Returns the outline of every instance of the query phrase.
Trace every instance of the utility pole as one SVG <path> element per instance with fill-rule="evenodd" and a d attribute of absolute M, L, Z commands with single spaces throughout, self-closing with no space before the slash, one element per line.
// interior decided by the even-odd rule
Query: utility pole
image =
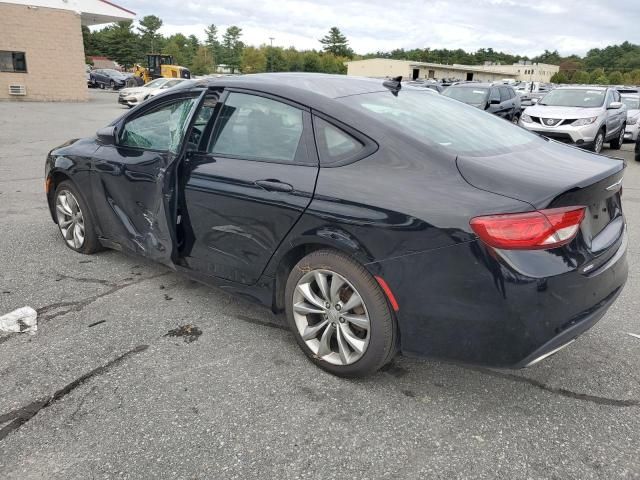
<path fill-rule="evenodd" d="M 270 71 L 273 72 L 273 40 L 276 38 L 274 37 L 269 37 L 270 41 Z"/>

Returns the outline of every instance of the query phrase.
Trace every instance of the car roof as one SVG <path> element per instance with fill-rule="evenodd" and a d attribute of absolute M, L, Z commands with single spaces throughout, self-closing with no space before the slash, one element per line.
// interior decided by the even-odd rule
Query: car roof
<path fill-rule="evenodd" d="M 238 88 L 257 89 L 264 92 L 277 94 L 286 90 L 290 99 L 295 100 L 292 96 L 317 95 L 332 99 L 347 96 L 386 90 L 383 85 L 384 79 L 375 79 L 341 75 L 296 72 L 294 73 L 268 73 L 221 77 L 205 79 L 209 87 L 223 86 L 229 88 Z"/>
<path fill-rule="evenodd" d="M 503 86 L 508 87 L 509 85 L 500 84 L 496 84 L 488 82 L 461 82 L 463 83 L 458 83 L 450 86 L 449 88 L 458 87 L 464 87 L 475 88 L 479 87 L 483 88 L 487 88 Z"/>
<path fill-rule="evenodd" d="M 569 85 L 565 85 L 567 86 L 561 86 L 556 88 L 556 90 L 569 89 L 576 90 L 574 89 L 587 90 L 596 90 L 605 91 L 609 89 L 611 87 L 603 86 L 599 86 L 577 85 L 573 86 Z"/>
<path fill-rule="evenodd" d="M 640 93 L 621 93 L 621 96 L 625 98 L 640 98 Z"/>

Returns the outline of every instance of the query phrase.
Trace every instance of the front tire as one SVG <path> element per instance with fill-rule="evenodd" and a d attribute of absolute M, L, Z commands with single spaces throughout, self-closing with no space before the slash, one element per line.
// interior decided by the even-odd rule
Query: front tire
<path fill-rule="evenodd" d="M 68 247 L 77 252 L 85 254 L 92 254 L 102 249 L 96 233 L 95 223 L 92 215 L 88 207 L 74 185 L 69 181 L 63 181 L 57 186 L 54 197 L 54 205 L 57 222 L 59 230 Z"/>
<path fill-rule="evenodd" d="M 603 129 L 599 130 L 594 140 L 593 146 L 592 147 L 592 151 L 597 154 L 600 154 L 605 140 L 605 132 Z"/>
<path fill-rule="evenodd" d="M 621 149 L 622 146 L 624 142 L 624 137 L 626 128 L 626 124 L 623 124 L 619 133 L 618 137 L 610 142 L 610 148 L 613 149 L 617 150 Z"/>
<path fill-rule="evenodd" d="M 110 88 L 113 90 L 115 90 L 115 83 L 112 79 L 110 82 Z"/>
<path fill-rule="evenodd" d="M 348 256 L 332 250 L 319 250 L 308 255 L 295 265 L 288 278 L 285 294 L 287 320 L 301 349 L 319 367 L 335 375 L 346 377 L 361 377 L 374 373 L 391 360 L 396 351 L 396 326 L 394 317 L 388 302 L 380 286 L 367 270 Z"/>

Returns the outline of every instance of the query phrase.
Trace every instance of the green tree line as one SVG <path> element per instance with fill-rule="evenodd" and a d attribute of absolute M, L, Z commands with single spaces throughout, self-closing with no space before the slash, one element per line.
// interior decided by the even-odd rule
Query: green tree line
<path fill-rule="evenodd" d="M 460 49 L 440 49 L 422 48 L 372 52 L 364 55 L 355 55 L 346 36 L 336 27 L 332 27 L 320 41 L 321 49 L 299 50 L 293 47 L 285 48 L 263 44 L 259 46 L 248 46 L 242 40 L 242 29 L 237 26 L 231 26 L 221 33 L 214 23 L 205 29 L 202 42 L 194 35 L 186 36 L 180 33 L 167 36 L 158 33 L 164 22 L 156 16 L 150 15 L 142 18 L 137 26 L 130 22 L 119 22 L 93 32 L 83 26 L 83 35 L 86 55 L 105 55 L 127 68 L 136 63 L 146 63 L 146 53 L 160 53 L 173 55 L 176 64 L 188 67 L 195 75 L 214 73 L 218 65 L 225 65 L 235 72 L 251 73 L 289 71 L 336 73 L 346 73 L 344 62 L 350 59 L 385 58 L 447 64 L 481 65 L 486 62 L 510 64 L 522 61 L 560 65 L 560 72 L 551 79 L 555 83 L 633 84 L 640 84 L 640 46 L 629 42 L 590 50 L 583 58 L 576 55 L 562 56 L 556 51 L 546 50 L 538 56 L 530 57 L 497 51 L 492 48 L 482 48 L 470 53 Z"/>
<path fill-rule="evenodd" d="M 164 36 L 159 33 L 163 23 L 157 16 L 151 15 L 143 18 L 135 28 L 131 21 L 119 22 L 93 32 L 83 26 L 83 37 L 86 56 L 106 56 L 128 69 L 137 63 L 145 65 L 147 53 L 159 53 L 172 55 L 176 64 L 189 68 L 194 75 L 214 73 L 218 65 L 225 65 L 234 72 L 255 73 L 273 71 L 294 71 L 336 73 L 346 73 L 344 62 L 353 57 L 353 51 L 349 48 L 347 39 L 336 27 L 332 27 L 327 35 L 318 41 L 323 45 L 322 50 L 298 50 L 292 47 L 288 48 L 276 47 L 264 44 L 257 47 L 245 45 L 242 39 L 242 29 L 237 26 L 230 26 L 223 32 L 219 32 L 215 24 L 209 25 L 204 32 L 204 41 L 200 41 L 195 35 L 186 36 L 180 33 Z"/>

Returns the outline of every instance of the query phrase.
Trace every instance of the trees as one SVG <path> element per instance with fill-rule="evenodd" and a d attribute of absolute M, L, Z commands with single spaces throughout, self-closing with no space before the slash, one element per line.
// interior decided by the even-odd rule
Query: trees
<path fill-rule="evenodd" d="M 353 57 L 353 51 L 349 48 L 347 39 L 336 26 L 330 28 L 329 32 L 326 36 L 319 40 L 320 43 L 324 45 L 323 49 L 326 53 L 330 53 L 336 56 L 341 56 L 351 58 Z"/>
<path fill-rule="evenodd" d="M 557 72 L 550 79 L 552 83 L 561 84 L 565 84 L 569 83 L 569 80 L 567 76 L 564 72 Z"/>
<path fill-rule="evenodd" d="M 267 71 L 267 60 L 264 46 L 257 48 L 250 46 L 246 46 L 243 51 L 241 61 L 241 68 L 242 72 L 247 74 L 264 72 Z"/>
<path fill-rule="evenodd" d="M 145 53 L 156 53 L 161 51 L 162 36 L 157 33 L 163 24 L 162 20 L 158 17 L 154 15 L 149 15 L 142 18 L 137 29 L 140 33 L 140 43 Z"/>
<path fill-rule="evenodd" d="M 214 66 L 220 63 L 221 55 L 221 45 L 218 39 L 218 30 L 216 24 L 211 24 L 205 30 L 205 37 L 206 35 L 205 44 L 211 57 L 211 61 Z"/>
<path fill-rule="evenodd" d="M 191 73 L 195 75 L 203 75 L 212 73 L 214 71 L 214 67 L 208 47 L 202 45 L 198 47 L 195 55 L 190 66 Z"/>
<path fill-rule="evenodd" d="M 607 76 L 610 83 L 614 85 L 619 85 L 623 83 L 623 76 L 621 72 L 617 71 L 612 71 L 614 72 L 610 72 Z"/>
<path fill-rule="evenodd" d="M 576 72 L 575 72 L 572 78 L 572 82 L 574 83 L 581 84 L 586 84 L 590 83 L 590 76 L 588 72 L 584 71 L 578 71 Z"/>
<path fill-rule="evenodd" d="M 240 40 L 242 29 L 236 26 L 228 27 L 223 36 L 222 41 L 221 56 L 224 64 L 228 65 L 233 73 L 240 68 L 242 57 L 242 53 L 244 46 L 243 42 Z"/>
<path fill-rule="evenodd" d="M 103 53 L 124 67 L 129 68 L 139 61 L 142 55 L 140 46 L 139 37 L 132 29 L 132 21 L 122 21 L 112 25 L 102 30 L 102 34 L 99 42 L 101 51 Z"/>

